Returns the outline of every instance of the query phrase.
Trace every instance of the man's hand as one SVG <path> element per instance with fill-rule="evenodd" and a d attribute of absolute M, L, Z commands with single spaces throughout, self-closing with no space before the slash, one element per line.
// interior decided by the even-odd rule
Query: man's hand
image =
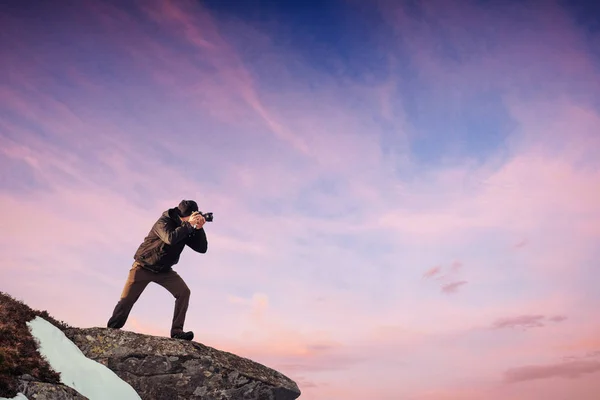
<path fill-rule="evenodd" d="M 201 213 L 197 212 L 193 212 L 189 220 L 189 223 L 197 229 L 201 229 L 202 227 L 205 223 L 206 222 L 204 217 L 203 217 Z"/>

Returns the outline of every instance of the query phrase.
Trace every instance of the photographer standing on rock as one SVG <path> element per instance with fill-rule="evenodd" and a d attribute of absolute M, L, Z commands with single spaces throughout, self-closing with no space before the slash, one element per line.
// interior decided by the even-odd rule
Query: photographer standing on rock
<path fill-rule="evenodd" d="M 134 255 L 134 262 L 127 279 L 119 301 L 114 309 L 113 313 L 106 327 L 119 329 L 124 326 L 131 310 L 143 291 L 150 282 L 157 283 L 169 291 L 175 298 L 174 311 L 170 334 L 172 338 L 192 340 L 194 336 L 192 332 L 184 332 L 183 328 L 190 297 L 190 290 L 178 273 L 173 270 L 172 266 L 178 263 L 181 253 L 186 245 L 199 253 L 206 253 L 208 245 L 206 236 L 203 226 L 206 221 L 212 221 L 212 213 L 203 214 L 198 211 L 197 203 L 192 200 L 182 200 L 177 207 L 166 210 L 156 222 Z"/>

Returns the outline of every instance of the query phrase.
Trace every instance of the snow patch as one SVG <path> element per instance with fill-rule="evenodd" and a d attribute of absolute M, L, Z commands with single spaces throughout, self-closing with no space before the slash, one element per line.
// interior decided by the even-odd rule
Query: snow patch
<path fill-rule="evenodd" d="M 32 334 L 39 342 L 39 351 L 55 371 L 61 373 L 61 382 L 65 385 L 70 387 L 91 400 L 126 400 L 133 399 L 137 400 L 141 398 L 134 389 L 111 370 L 102 364 L 88 358 L 83 353 L 71 340 L 66 337 L 62 331 L 41 317 L 37 316 L 27 323 Z M 27 398 L 24 396 L 15 398 L 21 400 Z"/>

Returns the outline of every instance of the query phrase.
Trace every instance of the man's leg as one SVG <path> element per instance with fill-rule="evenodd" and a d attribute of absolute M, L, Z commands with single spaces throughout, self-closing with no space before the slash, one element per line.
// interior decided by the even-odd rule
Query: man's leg
<path fill-rule="evenodd" d="M 157 274 L 156 283 L 162 286 L 170 292 L 175 298 L 175 303 L 171 331 L 171 336 L 178 333 L 182 333 L 191 292 L 189 288 L 181 277 L 177 272 L 172 270 L 166 273 Z"/>
<path fill-rule="evenodd" d="M 141 267 L 134 264 L 130 271 L 119 301 L 115 307 L 112 315 L 107 324 L 107 328 L 120 328 L 124 326 L 131 310 L 133 306 L 138 299 L 145 288 L 151 282 L 153 273 L 145 270 Z"/>

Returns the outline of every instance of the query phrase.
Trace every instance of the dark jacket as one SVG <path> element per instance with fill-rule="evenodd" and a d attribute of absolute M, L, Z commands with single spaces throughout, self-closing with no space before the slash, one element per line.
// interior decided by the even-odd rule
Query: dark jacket
<path fill-rule="evenodd" d="M 206 235 L 204 229 L 195 229 L 190 223 L 181 221 L 176 208 L 172 208 L 165 211 L 155 223 L 146 237 L 135 253 L 134 258 L 141 266 L 156 273 L 169 271 L 179 261 L 180 255 L 186 245 L 200 253 L 206 253 L 208 245 Z"/>

